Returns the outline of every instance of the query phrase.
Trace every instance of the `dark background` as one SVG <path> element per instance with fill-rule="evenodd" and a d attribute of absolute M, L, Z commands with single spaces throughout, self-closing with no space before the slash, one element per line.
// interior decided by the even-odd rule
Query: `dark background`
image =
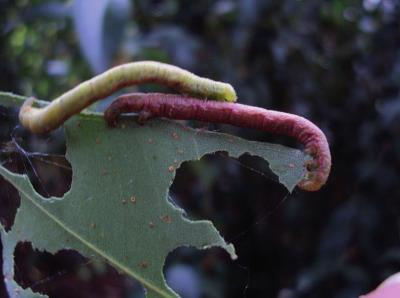
<path fill-rule="evenodd" d="M 338 298 L 357 297 L 372 290 L 386 277 L 400 270 L 400 208 L 400 3 L 395 0 L 280 0 L 198 0 L 114 0 L 48 1 L 0 0 L 0 90 L 49 100 L 111 66 L 125 62 L 149 59 L 175 64 L 203 76 L 231 83 L 237 91 L 240 102 L 298 114 L 312 120 L 325 132 L 330 143 L 333 160 L 332 173 L 326 186 L 320 192 L 308 193 L 296 189 L 291 195 L 269 174 L 258 174 L 259 159 L 245 157 L 236 162 L 219 154 L 185 165 L 178 172 L 170 195 L 188 211 L 189 217 L 211 219 L 227 240 L 236 246 L 239 259 L 233 263 L 222 250 L 197 251 L 193 249 L 179 249 L 170 254 L 164 271 L 171 286 L 185 297 L 333 297 Z M 54 297 L 141 297 L 142 291 L 137 283 L 119 274 L 109 266 L 96 265 L 71 251 L 62 251 L 56 255 L 33 251 L 29 243 L 18 245 L 16 253 L 16 277 L 21 285 Z M 66 162 L 52 159 L 51 167 L 30 157 L 29 152 L 64 153 L 62 132 L 39 138 L 17 127 L 16 110 L 0 109 L 0 128 L 2 161 L 12 170 L 29 173 L 37 190 L 45 195 L 61 194 L 69 188 L 71 171 L 53 165 Z M 9 230 L 19 201 L 12 188 L 1 181 L 0 202 L 0 220 Z M 251 139 L 296 145 L 293 141 L 257 132 L 217 126 L 207 128 L 226 131 Z M 0 282 L 0 297 L 7 296 Z"/>

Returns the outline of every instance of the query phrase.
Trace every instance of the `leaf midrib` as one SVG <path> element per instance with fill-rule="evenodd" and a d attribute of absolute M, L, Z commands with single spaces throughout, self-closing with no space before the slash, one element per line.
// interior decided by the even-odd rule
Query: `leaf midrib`
<path fill-rule="evenodd" d="M 163 296 L 161 297 L 174 298 L 164 291 L 155 286 L 132 271 L 127 267 L 118 261 L 113 258 L 109 256 L 103 251 L 92 244 L 83 237 L 71 229 L 66 225 L 59 219 L 48 211 L 41 205 L 32 197 L 23 190 L 21 190 L 19 186 L 11 177 L 13 177 L 25 180 L 24 182 L 29 183 L 24 179 L 28 179 L 26 175 L 21 175 L 13 173 L 1 166 L 2 170 L 6 172 L 6 179 L 17 188 L 19 192 L 23 194 L 23 196 L 29 199 L 33 204 L 35 206 L 57 224 L 63 229 L 82 243 L 99 255 L 108 261 L 113 265 L 137 280 L 141 283 L 147 288 Z"/>

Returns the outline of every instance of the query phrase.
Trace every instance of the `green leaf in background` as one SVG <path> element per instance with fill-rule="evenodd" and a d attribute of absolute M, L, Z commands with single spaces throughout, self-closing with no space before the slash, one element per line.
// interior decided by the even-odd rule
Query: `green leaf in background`
<path fill-rule="evenodd" d="M 168 199 L 168 193 L 178 167 L 185 161 L 199 160 L 203 155 L 219 151 L 226 151 L 234 158 L 246 153 L 267 159 L 272 171 L 279 177 L 279 181 L 291 192 L 304 175 L 304 164 L 307 157 L 301 151 L 273 144 L 248 141 L 229 135 L 192 129 L 168 120 L 153 120 L 141 127 L 132 119 L 126 119 L 120 122 L 119 128 L 108 129 L 101 115 L 85 113 L 72 118 L 64 126 L 67 139 L 67 158 L 71 164 L 73 172 L 71 189 L 61 198 L 44 198 L 35 191 L 26 175 L 15 174 L 0 166 L 0 174 L 20 192 L 21 201 L 12 230 L 8 233 L 2 230 L 4 269 L 8 291 L 22 291 L 13 280 L 13 251 L 18 241 L 30 241 L 34 248 L 54 253 L 61 249 L 75 249 L 86 257 L 103 259 L 119 270 L 141 282 L 147 291 L 147 297 L 178 297 L 166 284 L 162 272 L 164 261 L 169 252 L 180 246 L 192 246 L 203 249 L 215 246 L 224 248 L 232 258 L 236 258 L 234 247 L 226 243 L 209 220 L 190 221 L 183 216 L 183 210 L 173 205 Z M 0 106 L 19 106 L 25 98 L 0 92 Z M 33 297 L 31 292 L 23 291 L 25 297 Z"/>

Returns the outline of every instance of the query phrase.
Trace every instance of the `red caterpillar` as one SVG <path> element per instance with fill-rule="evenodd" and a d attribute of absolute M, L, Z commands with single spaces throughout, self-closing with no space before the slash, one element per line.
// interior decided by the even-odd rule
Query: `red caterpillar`
<path fill-rule="evenodd" d="M 246 128 L 260 129 L 271 133 L 284 135 L 293 137 L 305 146 L 305 152 L 310 155 L 313 159 L 306 164 L 307 170 L 307 174 L 298 185 L 301 188 L 308 191 L 318 191 L 326 182 L 330 173 L 331 163 L 331 156 L 328 143 L 324 134 L 318 127 L 308 120 L 302 117 L 296 115 L 235 103 L 211 101 L 206 101 L 180 95 L 153 93 L 135 93 L 121 96 L 110 105 L 106 111 L 104 116 L 109 126 L 115 126 L 118 118 L 121 113 L 128 112 L 139 112 L 139 122 L 154 117 L 163 117 L 180 120 L 187 120 L 191 119 L 208 122 L 228 124 Z"/>

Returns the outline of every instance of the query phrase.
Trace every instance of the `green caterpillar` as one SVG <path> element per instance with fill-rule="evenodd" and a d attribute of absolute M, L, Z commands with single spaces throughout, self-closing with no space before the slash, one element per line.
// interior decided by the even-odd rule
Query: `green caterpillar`
<path fill-rule="evenodd" d="M 153 61 L 142 61 L 119 65 L 89 80 L 84 82 L 57 98 L 44 108 L 36 108 L 32 106 L 34 101 L 33 98 L 28 99 L 21 108 L 19 118 L 22 125 L 35 133 L 45 133 L 55 129 L 62 125 L 67 119 L 83 110 L 94 102 L 110 95 L 119 89 L 127 86 L 145 83 L 156 83 L 173 88 L 182 93 L 205 99 L 222 101 L 235 102 L 237 97 L 234 88 L 229 84 L 215 81 L 205 78 L 200 77 L 190 72 L 175 66 Z"/>

